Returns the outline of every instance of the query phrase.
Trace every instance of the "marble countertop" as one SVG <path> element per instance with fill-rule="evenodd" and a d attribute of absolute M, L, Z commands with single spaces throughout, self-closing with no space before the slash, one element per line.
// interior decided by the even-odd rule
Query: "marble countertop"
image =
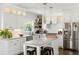
<path fill-rule="evenodd" d="M 28 36 L 32 36 L 30 35 L 25 35 L 21 37 L 20 36 L 18 37 L 6 38 L 0 38 L 0 40 L 11 40 L 15 39 L 26 38 Z"/>

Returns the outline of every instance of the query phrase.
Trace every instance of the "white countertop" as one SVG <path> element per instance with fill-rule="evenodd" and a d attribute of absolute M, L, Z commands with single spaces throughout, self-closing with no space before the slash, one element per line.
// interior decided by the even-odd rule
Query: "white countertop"
<path fill-rule="evenodd" d="M 26 38 L 28 36 L 32 36 L 30 35 L 24 35 L 23 37 L 19 37 L 21 36 L 17 37 L 7 38 L 0 38 L 0 40 L 10 40 L 22 38 Z"/>
<path fill-rule="evenodd" d="M 43 45 L 48 44 L 48 42 L 50 43 L 55 40 L 46 40 L 38 41 L 32 40 L 30 41 L 25 42 L 26 46 L 27 44 L 34 45 Z"/>

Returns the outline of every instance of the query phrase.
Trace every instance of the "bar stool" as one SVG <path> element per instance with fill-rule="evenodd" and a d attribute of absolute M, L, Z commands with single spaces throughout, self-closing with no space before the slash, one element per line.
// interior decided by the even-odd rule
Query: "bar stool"
<path fill-rule="evenodd" d="M 44 55 L 44 47 L 42 45 L 41 50 L 41 55 Z"/>
<path fill-rule="evenodd" d="M 52 47 L 41 47 L 41 55 L 54 55 L 54 51 Z"/>
<path fill-rule="evenodd" d="M 36 55 L 36 48 L 32 47 L 33 48 L 28 48 L 27 50 L 27 54 L 30 55 Z"/>
<path fill-rule="evenodd" d="M 44 50 L 45 54 L 48 55 L 54 55 L 54 51 L 52 47 L 45 47 Z"/>

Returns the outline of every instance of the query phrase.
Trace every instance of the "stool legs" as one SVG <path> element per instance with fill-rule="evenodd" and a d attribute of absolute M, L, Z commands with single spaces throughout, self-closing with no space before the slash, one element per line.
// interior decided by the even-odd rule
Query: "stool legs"
<path fill-rule="evenodd" d="M 54 56 L 54 49 L 52 49 L 52 53 Z"/>
<path fill-rule="evenodd" d="M 53 48 L 49 47 L 45 47 L 47 48 L 42 49 L 41 54 L 44 55 L 54 55 L 54 51 Z"/>

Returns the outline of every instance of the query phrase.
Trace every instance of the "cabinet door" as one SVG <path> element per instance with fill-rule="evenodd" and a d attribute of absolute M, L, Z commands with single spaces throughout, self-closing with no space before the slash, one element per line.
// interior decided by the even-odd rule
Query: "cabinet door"
<path fill-rule="evenodd" d="M 20 52 L 20 40 L 18 39 L 14 40 L 16 39 L 12 40 L 11 40 L 8 45 L 9 45 L 8 48 L 8 53 L 13 55 L 14 54 L 19 54 Z"/>
<path fill-rule="evenodd" d="M 23 46 L 26 40 L 26 38 L 21 38 L 21 42 L 20 49 L 21 47 L 21 52 L 23 52 Z"/>
<path fill-rule="evenodd" d="M 4 39 L 2 40 L 0 40 L 0 55 L 8 55 L 8 48 L 7 50 L 8 45 L 6 40 Z"/>
<path fill-rule="evenodd" d="M 22 16 L 18 16 L 17 21 L 17 28 L 18 28 L 22 29 L 27 22 L 29 21 L 27 17 Z"/>
<path fill-rule="evenodd" d="M 13 28 L 13 29 L 17 28 L 17 16 L 12 14 L 6 13 L 4 15 L 4 27 L 7 28 Z"/>
<path fill-rule="evenodd" d="M 32 21 L 36 18 L 35 17 L 34 15 L 28 15 L 27 13 L 27 16 L 17 16 L 17 28 L 23 29 L 22 28 L 24 29 L 27 23 Z M 29 16 L 34 16 L 32 17 Z"/>
<path fill-rule="evenodd" d="M 16 42 L 17 44 L 16 40 L 11 40 L 10 42 L 9 40 L 8 49 L 8 54 L 12 55 L 16 54 Z"/>
<path fill-rule="evenodd" d="M 64 17 L 64 22 L 71 22 L 71 18 L 70 20 L 71 16 L 69 12 L 65 12 Z"/>
<path fill-rule="evenodd" d="M 21 53 L 20 49 L 21 45 L 20 47 L 21 42 L 20 44 L 20 39 L 16 39 L 17 43 L 16 41 L 16 47 L 15 45 L 16 51 L 17 54 Z"/>

